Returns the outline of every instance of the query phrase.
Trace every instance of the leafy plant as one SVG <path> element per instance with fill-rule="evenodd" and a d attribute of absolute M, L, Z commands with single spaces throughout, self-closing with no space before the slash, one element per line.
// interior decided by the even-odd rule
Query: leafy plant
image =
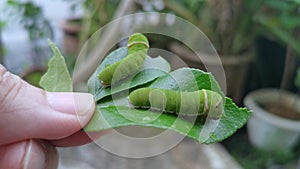
<path fill-rule="evenodd" d="M 115 63 L 127 56 L 127 48 L 123 47 L 115 50 L 106 57 L 95 72 L 88 81 L 89 91 L 95 96 L 97 103 L 96 111 L 88 125 L 83 129 L 88 132 L 105 130 L 118 127 L 136 125 L 141 126 L 154 127 L 162 129 L 169 129 L 180 133 L 205 144 L 212 143 L 223 140 L 233 134 L 236 130 L 244 125 L 251 112 L 244 108 L 239 108 L 232 102 L 230 98 L 224 98 L 224 113 L 220 119 L 214 130 L 208 130 L 205 134 L 206 129 L 204 127 L 205 121 L 215 121 L 215 119 L 207 119 L 201 115 L 193 120 L 167 113 L 160 114 L 151 110 L 147 110 L 135 109 L 128 104 L 128 93 L 135 89 L 143 87 L 157 88 L 184 91 L 193 91 L 203 89 L 212 90 L 225 97 L 214 77 L 210 74 L 197 69 L 184 68 L 178 69 L 170 73 L 170 64 L 160 57 L 156 58 L 147 57 L 141 71 L 115 84 L 108 88 L 104 88 L 98 79 L 98 75 L 107 65 Z M 59 88 L 72 83 L 68 80 L 64 82 L 64 78 L 60 78 L 54 71 L 49 71 L 48 75 L 43 78 L 45 90 L 51 90 L 50 86 L 63 85 Z M 58 71 L 66 69 L 64 64 L 49 64 L 49 69 L 55 69 Z M 57 60 L 61 57 L 54 56 L 55 63 L 62 63 Z M 60 55 L 56 51 L 54 55 Z M 54 80 L 51 78 L 59 79 L 61 80 Z"/>
<path fill-rule="evenodd" d="M 41 7 L 30 1 L 25 1 L 25 2 L 18 0 L 7 0 L 6 3 L 10 11 L 10 14 L 14 16 L 21 19 L 19 19 L 22 26 L 27 30 L 29 37 L 30 40 L 33 41 L 38 40 L 38 39 L 47 37 L 48 38 L 52 38 L 53 36 L 53 31 L 50 23 L 45 17 L 43 13 L 43 9 Z"/>
<path fill-rule="evenodd" d="M 281 89 L 289 89 L 292 84 L 291 82 L 297 68 L 300 54 L 300 19 L 299 21 L 300 13 L 299 11 L 300 5 L 299 1 L 295 0 L 265 0 L 254 17 L 256 22 L 257 22 L 263 26 L 262 33 L 272 39 L 274 39 L 280 42 L 288 48 L 286 53 L 285 60 L 284 72 L 281 83 Z M 299 84 L 296 78 L 296 85 L 300 85 Z"/>
<path fill-rule="evenodd" d="M 290 47 L 300 55 L 300 44 L 299 37 L 300 21 L 299 19 L 300 15 L 299 8 L 300 6 L 299 1 L 295 0 L 265 0 L 254 17 L 255 21 L 262 25 L 264 28 L 262 31 L 263 34 L 273 39 L 278 40 L 285 45 Z"/>
<path fill-rule="evenodd" d="M 291 151 L 287 150 L 286 152 L 271 152 L 262 150 L 252 146 L 248 139 L 245 128 L 244 128 L 240 130 L 239 130 L 237 134 L 235 134 L 235 136 L 228 139 L 223 142 L 222 142 L 229 152 L 238 162 L 243 168 L 248 169 L 252 169 L 271 168 L 276 167 L 274 166 L 281 168 L 293 168 L 291 164 L 295 164 L 299 157 L 300 149 L 299 150 L 300 143 L 299 146 L 294 150 L 296 151 Z M 239 144 L 242 143 L 244 144 Z"/>
<path fill-rule="evenodd" d="M 300 89 L 300 67 L 298 67 L 297 74 L 295 80 L 295 84 L 298 89 Z"/>
<path fill-rule="evenodd" d="M 185 1 L 177 0 L 164 0 L 165 7 L 163 11 L 172 13 L 185 19 L 189 21 L 200 28 L 208 37 L 212 42 L 218 51 L 222 55 L 236 55 L 242 53 L 250 48 L 257 33 L 256 28 L 254 25 L 253 16 L 262 2 L 262 0 L 253 0 L 255 1 L 247 0 L 240 1 L 232 0 L 225 0 L 221 1 L 215 0 L 183 0 Z"/>
<path fill-rule="evenodd" d="M 26 75 L 21 78 L 30 84 L 37 87 L 41 87 L 39 83 L 42 76 L 44 75 L 45 71 L 43 70 L 33 70 L 31 71 L 26 73 Z"/>

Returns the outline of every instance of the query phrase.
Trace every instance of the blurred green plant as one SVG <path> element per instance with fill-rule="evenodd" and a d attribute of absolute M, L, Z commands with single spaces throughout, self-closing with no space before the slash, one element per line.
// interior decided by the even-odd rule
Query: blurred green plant
<path fill-rule="evenodd" d="M 31 59 L 33 63 L 33 67 L 43 67 L 46 62 L 46 58 L 48 54 L 49 50 L 45 49 L 45 44 L 47 39 L 54 39 L 54 32 L 49 20 L 44 16 L 44 12 L 42 7 L 37 4 L 32 0 L 25 1 L 21 0 L 5 0 L 4 6 L 5 4 L 4 12 L 6 17 L 3 19 L 6 24 L 13 23 L 18 23 L 27 31 L 28 37 L 30 41 L 33 53 L 31 55 Z"/>
<path fill-rule="evenodd" d="M 2 39 L 2 29 L 4 28 L 5 24 L 5 22 L 1 20 L 1 17 L 0 19 L 0 64 L 3 64 L 4 54 L 4 49 Z"/>
<path fill-rule="evenodd" d="M 42 38 L 53 38 L 53 35 L 54 36 L 52 27 L 49 21 L 45 18 L 42 7 L 38 6 L 37 4 L 32 1 L 10 0 L 6 0 L 6 6 L 8 7 L 8 11 L 10 16 L 15 17 L 14 19 L 19 20 L 24 29 L 28 32 L 29 38 L 31 41 L 35 41 Z M 7 18 L 8 22 L 13 18 Z"/>
<path fill-rule="evenodd" d="M 37 87 L 41 87 L 39 84 L 39 82 L 41 78 L 44 74 L 46 72 L 42 71 L 34 71 L 32 72 L 28 72 L 28 74 L 27 75 L 23 77 L 23 81 L 24 80 L 30 84 L 35 86 Z"/>
<path fill-rule="evenodd" d="M 165 6 L 164 11 L 173 13 L 189 21 L 199 27 L 208 37 L 212 42 L 216 48 L 218 52 L 222 55 L 236 55 L 242 53 L 250 48 L 257 33 L 257 30 L 254 24 L 254 21 L 252 17 L 256 12 L 261 4 L 262 4 L 262 0 L 245 0 L 241 1 L 231 0 L 224 0 L 220 1 L 216 0 L 187 0 L 183 1 L 179 0 L 163 0 Z"/>
<path fill-rule="evenodd" d="M 288 168 L 286 169 L 292 168 L 294 167 L 287 167 L 290 165 L 295 163 L 299 157 L 300 149 L 300 143 L 293 151 L 279 152 L 271 152 L 271 153 L 267 151 L 261 150 L 252 146 L 249 141 L 246 132 L 245 128 L 244 128 L 240 130 L 239 129 L 238 133 L 233 136 L 222 142 L 223 144 L 234 158 L 235 159 L 239 162 L 244 169 L 259 169 L 274 168 L 276 166 L 279 168 Z M 244 144 L 239 144 L 242 143 Z"/>
<path fill-rule="evenodd" d="M 295 80 L 295 84 L 298 89 L 300 89 L 300 67 L 298 67 L 297 74 Z"/>
<path fill-rule="evenodd" d="M 282 78 L 280 88 L 283 89 L 289 89 L 293 85 L 291 79 L 294 78 L 298 66 L 299 68 L 300 50 L 300 4 L 300 0 L 265 0 L 254 17 L 254 20 L 262 26 L 261 33 L 269 38 L 277 41 L 287 47 L 287 50 L 285 58 L 284 72 Z M 295 84 L 299 89 L 300 85 L 300 82 L 297 80 L 300 75 L 298 74 L 295 80 Z"/>
<path fill-rule="evenodd" d="M 262 5 L 258 12 L 255 14 L 254 19 L 255 21 L 263 26 L 262 33 L 272 39 L 277 40 L 285 45 L 290 47 L 296 52 L 300 55 L 300 43 L 299 39 L 300 19 L 300 0 L 265 0 Z"/>

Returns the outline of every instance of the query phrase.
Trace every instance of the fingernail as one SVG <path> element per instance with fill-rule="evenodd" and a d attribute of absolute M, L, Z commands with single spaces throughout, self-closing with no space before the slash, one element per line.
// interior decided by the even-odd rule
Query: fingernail
<path fill-rule="evenodd" d="M 92 95 L 88 93 L 72 93 L 54 92 L 48 92 L 47 94 L 48 102 L 52 109 L 67 114 L 72 114 L 80 116 L 84 116 L 93 110 L 95 106 L 93 95 Z"/>

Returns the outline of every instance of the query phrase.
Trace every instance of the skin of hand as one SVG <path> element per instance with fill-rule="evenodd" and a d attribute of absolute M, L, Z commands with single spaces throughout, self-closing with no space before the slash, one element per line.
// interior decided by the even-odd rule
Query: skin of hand
<path fill-rule="evenodd" d="M 106 132 L 91 133 L 87 134 L 82 130 L 82 126 L 85 126 L 91 118 L 95 108 L 95 103 L 92 95 L 87 93 L 63 93 L 47 92 L 31 85 L 21 79 L 17 76 L 10 73 L 0 64 L 0 158 L 0 168 L 23 168 L 40 169 L 44 168 L 49 169 L 57 168 L 58 162 L 58 156 L 55 146 L 75 146 L 85 144 L 91 142 L 93 138 L 97 138 L 106 133 Z"/>

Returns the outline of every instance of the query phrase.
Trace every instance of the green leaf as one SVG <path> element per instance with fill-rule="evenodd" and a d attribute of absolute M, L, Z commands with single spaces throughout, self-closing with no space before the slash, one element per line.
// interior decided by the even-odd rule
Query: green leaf
<path fill-rule="evenodd" d="M 112 64 L 126 57 L 127 53 L 127 49 L 126 47 L 122 47 L 110 53 L 103 61 L 88 81 L 89 92 L 93 94 L 94 94 L 95 100 L 98 101 L 106 97 L 119 92 L 139 86 L 150 82 L 159 77 L 164 75 L 170 71 L 170 66 L 168 62 L 164 59 L 161 57 L 152 58 L 148 56 L 147 56 L 144 64 L 140 71 L 136 74 L 125 79 L 116 85 L 107 88 L 103 87 L 98 78 L 98 74 L 108 65 Z"/>
<path fill-rule="evenodd" d="M 40 81 L 40 86 L 44 88 L 46 90 L 50 92 L 70 92 L 73 90 L 72 87 L 72 81 L 63 56 L 61 54 L 59 50 L 55 45 L 54 43 L 49 40 L 48 43 L 51 48 L 53 52 L 53 57 L 49 60 L 48 65 L 48 70 L 42 77 Z"/>
<path fill-rule="evenodd" d="M 119 85 L 115 87 L 109 88 L 102 88 L 99 90 L 98 91 L 95 96 L 95 100 L 98 101 L 107 96 L 109 96 L 116 93 L 142 85 L 152 81 L 157 78 L 166 74 L 166 72 L 161 70 L 155 69 L 145 69 L 141 71 L 133 77 L 126 81 L 121 81 L 123 82 Z"/>
<path fill-rule="evenodd" d="M 154 88 L 158 88 L 175 90 L 186 91 L 194 91 L 204 89 L 210 90 L 214 91 L 218 93 L 224 98 L 225 98 L 225 96 L 217 82 L 213 76 L 209 73 L 202 71 L 198 69 L 188 68 L 182 68 L 174 71 L 170 73 L 171 74 L 159 78 L 148 87 Z"/>
<path fill-rule="evenodd" d="M 88 91 L 94 95 L 95 96 L 97 92 L 103 88 L 103 87 L 100 82 L 98 78 L 99 73 L 106 67 L 109 65 L 113 64 L 113 63 L 117 62 L 125 57 L 126 57 L 127 53 L 127 49 L 126 47 L 122 47 L 117 49 L 112 52 L 107 56 L 105 58 L 100 65 L 96 70 L 93 75 L 92 75 L 88 81 Z"/>
<path fill-rule="evenodd" d="M 126 126 L 143 126 L 154 127 L 162 129 L 169 129 L 178 132 L 191 138 L 201 143 L 208 144 L 221 141 L 232 135 L 238 129 L 242 127 L 246 122 L 250 114 L 248 110 L 244 109 L 245 108 L 240 109 L 228 98 L 226 98 L 225 108 L 224 113 L 225 114 L 221 119 L 213 132 L 209 133 L 209 137 L 204 139 L 200 135 L 202 129 L 204 125 L 204 120 L 200 118 L 193 123 L 189 121 L 172 114 L 158 114 L 157 112 L 153 112 L 145 110 L 140 110 L 134 109 L 124 106 L 116 106 L 102 107 L 98 106 L 96 111 L 94 114 L 92 119 L 89 123 L 84 129 L 88 132 L 100 131 L 109 129 L 114 128 Z"/>
<path fill-rule="evenodd" d="M 223 116 L 218 120 L 206 119 L 200 116 L 196 119 L 187 118 L 172 114 L 153 112 L 148 110 L 134 109 L 129 105 L 129 101 L 127 95 L 128 93 L 124 92 L 102 100 L 100 100 L 97 106 L 97 110 L 89 124 L 84 129 L 89 132 L 105 130 L 118 127 L 135 125 L 140 126 L 156 127 L 162 129 L 169 129 L 187 136 L 201 143 L 207 144 L 221 141 L 233 134 L 234 132 L 245 124 L 250 114 L 248 110 L 244 108 L 239 108 L 228 98 L 224 98 L 225 108 Z M 216 81 L 211 74 L 195 69 L 183 68 L 177 70 L 155 80 L 149 87 L 187 91 L 192 91 L 200 89 L 209 89 L 224 95 L 221 90 Z"/>

